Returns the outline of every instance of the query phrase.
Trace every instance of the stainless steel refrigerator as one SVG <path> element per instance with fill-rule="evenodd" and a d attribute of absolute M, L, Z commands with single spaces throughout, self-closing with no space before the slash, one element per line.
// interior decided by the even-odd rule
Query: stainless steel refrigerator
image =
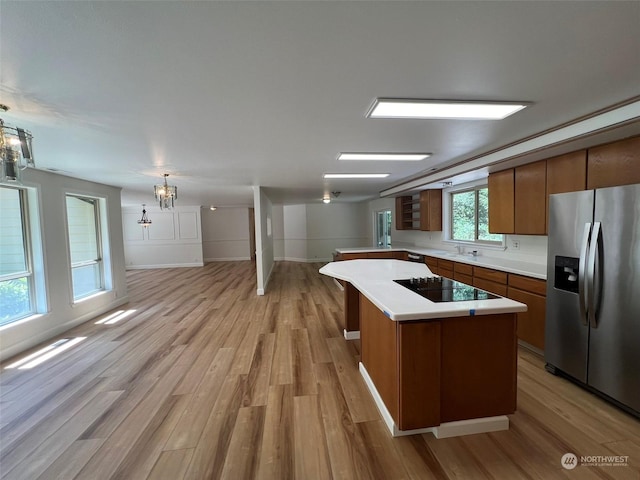
<path fill-rule="evenodd" d="M 549 214 L 546 323 L 545 336 L 545 359 L 549 372 L 566 375 L 612 400 L 636 415 L 640 415 L 640 184 L 552 195 L 549 199 Z"/>

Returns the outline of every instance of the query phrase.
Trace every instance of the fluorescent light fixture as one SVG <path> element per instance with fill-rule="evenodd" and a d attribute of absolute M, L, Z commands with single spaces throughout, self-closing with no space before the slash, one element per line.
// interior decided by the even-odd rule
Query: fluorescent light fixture
<path fill-rule="evenodd" d="M 340 179 L 340 178 L 344 179 L 367 178 L 385 178 L 389 176 L 389 173 L 325 173 L 324 176 L 325 179 Z"/>
<path fill-rule="evenodd" d="M 469 101 L 445 101 L 435 100 L 378 98 L 368 112 L 366 117 L 373 118 L 405 118 L 428 119 L 481 119 L 494 120 L 503 119 L 526 107 L 527 103 L 519 102 L 491 102 Z"/>
<path fill-rule="evenodd" d="M 338 156 L 338 160 L 369 161 L 421 161 L 431 156 L 431 153 L 343 153 Z"/>

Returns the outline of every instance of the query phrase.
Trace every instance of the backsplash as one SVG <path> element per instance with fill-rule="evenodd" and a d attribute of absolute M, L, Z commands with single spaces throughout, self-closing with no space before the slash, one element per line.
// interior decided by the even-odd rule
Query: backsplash
<path fill-rule="evenodd" d="M 472 250 L 477 250 L 479 256 L 498 258 L 506 258 L 513 260 L 539 264 L 546 264 L 547 258 L 547 236 L 521 235 L 506 235 L 506 249 L 484 248 L 480 246 L 468 246 L 460 244 L 466 254 Z M 392 233 L 392 246 L 404 246 L 411 245 L 421 247 L 455 252 L 457 243 L 442 240 L 443 232 L 405 231 L 394 231 Z"/>

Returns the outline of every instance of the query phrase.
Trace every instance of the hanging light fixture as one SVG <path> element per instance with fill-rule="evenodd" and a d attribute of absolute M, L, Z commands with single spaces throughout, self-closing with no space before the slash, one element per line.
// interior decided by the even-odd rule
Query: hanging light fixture
<path fill-rule="evenodd" d="M 156 185 L 154 187 L 154 194 L 157 201 L 159 201 L 159 205 L 161 209 L 170 209 L 174 207 L 174 200 L 177 199 L 177 186 L 172 185 L 168 185 L 167 180 L 168 174 L 164 173 L 164 184 Z"/>
<path fill-rule="evenodd" d="M 35 167 L 33 156 L 32 141 L 33 137 L 31 133 L 24 129 L 7 125 L 0 117 L 0 181 L 21 184 L 21 171 L 29 167 Z M 0 111 L 8 111 L 10 107 L 0 104 Z"/>
<path fill-rule="evenodd" d="M 152 221 L 148 218 L 147 213 L 145 208 L 146 204 L 142 204 L 143 209 L 142 210 L 142 218 L 136 222 L 138 223 L 138 224 L 145 228 L 149 227 L 152 223 Z"/>

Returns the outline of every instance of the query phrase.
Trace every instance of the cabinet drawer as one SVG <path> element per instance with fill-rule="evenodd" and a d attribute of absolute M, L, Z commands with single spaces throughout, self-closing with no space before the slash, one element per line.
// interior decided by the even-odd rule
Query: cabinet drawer
<path fill-rule="evenodd" d="M 438 260 L 438 267 L 453 271 L 454 269 L 454 262 L 449 260 L 439 259 Z"/>
<path fill-rule="evenodd" d="M 388 251 L 390 252 L 371 252 L 366 254 L 366 258 L 377 259 L 393 259 L 394 257 L 394 252 Z"/>
<path fill-rule="evenodd" d="M 514 287 L 521 290 L 533 293 L 544 296 L 546 296 L 546 282 L 542 280 L 536 279 L 529 277 L 522 276 L 514 274 L 509 274 L 508 283 L 510 287 Z"/>
<path fill-rule="evenodd" d="M 507 273 L 481 267 L 473 267 L 473 276 L 483 279 L 502 284 L 507 284 Z"/>
<path fill-rule="evenodd" d="M 367 258 L 367 254 L 365 253 L 343 253 L 342 256 L 342 260 L 346 260 L 361 259 Z"/>
<path fill-rule="evenodd" d="M 457 272 L 459 271 L 454 271 L 454 280 L 464 283 L 468 285 L 472 285 L 473 281 L 473 276 L 462 273 Z"/>
<path fill-rule="evenodd" d="M 427 266 L 431 272 L 437 275 L 438 273 L 438 259 L 434 257 L 425 256 L 425 262 Z"/>
<path fill-rule="evenodd" d="M 467 264 L 456 262 L 454 264 L 454 272 L 464 274 L 470 276 L 474 275 L 473 274 L 473 266 Z"/>
<path fill-rule="evenodd" d="M 505 297 L 507 296 L 507 285 L 488 280 L 482 278 L 474 277 L 473 280 L 473 286 L 477 287 L 483 290 Z"/>
<path fill-rule="evenodd" d="M 404 260 L 406 261 L 408 257 L 408 252 L 404 251 L 397 251 L 392 253 L 394 253 L 394 258 L 398 260 Z"/>

